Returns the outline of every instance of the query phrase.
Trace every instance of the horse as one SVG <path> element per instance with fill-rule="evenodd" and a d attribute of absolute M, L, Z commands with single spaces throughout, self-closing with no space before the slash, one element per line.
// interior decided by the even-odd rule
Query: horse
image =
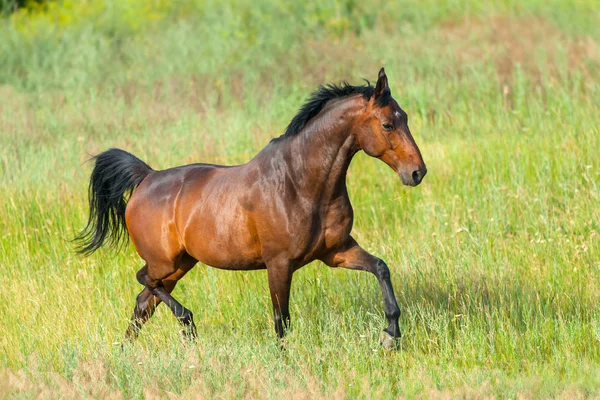
<path fill-rule="evenodd" d="M 144 287 L 137 297 L 135 307 L 125 335 L 127 341 L 133 340 L 161 302 L 166 304 L 181 324 L 184 337 L 195 340 L 197 332 L 192 313 L 171 295 L 178 281 L 199 262 L 217 268 L 229 270 L 249 270 L 266 269 L 277 337 L 282 339 L 290 326 L 289 299 L 294 271 L 317 259 L 328 266 L 367 271 L 377 276 L 384 300 L 384 310 L 388 325 L 381 334 L 380 343 L 387 351 L 395 348 L 400 337 L 399 319 L 400 313 L 386 262 L 362 249 L 352 236 L 353 212 L 346 185 L 347 170 L 354 155 L 361 150 L 370 156 L 381 160 L 396 172 L 405 186 L 419 185 L 428 170 L 409 129 L 407 115 L 392 96 L 385 71 L 381 67 L 375 87 L 368 82 L 355 87 L 346 82 L 319 86 L 288 125 L 283 135 L 274 139 L 246 164 L 233 166 L 198 163 L 157 171 L 138 158 L 123 150 L 112 148 L 94 157 L 95 163 L 89 183 L 89 217 L 87 225 L 76 238 L 79 253 L 89 255 L 106 243 L 119 248 L 128 236 L 145 265 L 136 273 L 137 281 Z"/>

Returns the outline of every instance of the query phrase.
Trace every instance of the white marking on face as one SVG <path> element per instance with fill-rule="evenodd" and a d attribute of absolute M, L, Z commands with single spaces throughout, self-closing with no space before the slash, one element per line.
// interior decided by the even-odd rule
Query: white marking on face
<path fill-rule="evenodd" d="M 400 112 L 399 111 L 395 111 L 394 113 L 395 117 L 400 118 Z"/>

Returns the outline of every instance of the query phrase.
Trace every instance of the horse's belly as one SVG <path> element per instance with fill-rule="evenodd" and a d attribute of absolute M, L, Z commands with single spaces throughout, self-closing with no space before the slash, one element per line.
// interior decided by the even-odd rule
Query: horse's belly
<path fill-rule="evenodd" d="M 194 245 L 185 251 L 200 262 L 215 268 L 231 270 L 244 270 L 261 269 L 265 268 L 264 264 L 260 256 L 257 254 L 246 251 L 240 251 L 231 247 L 223 247 L 219 245 L 205 244 L 207 245 Z"/>
<path fill-rule="evenodd" d="M 184 243 L 187 253 L 202 263 L 218 268 L 235 270 L 256 269 L 264 268 L 262 258 L 260 242 L 256 231 L 253 227 L 250 218 L 233 211 L 230 216 L 214 215 L 199 216 L 189 223 L 185 230 Z"/>

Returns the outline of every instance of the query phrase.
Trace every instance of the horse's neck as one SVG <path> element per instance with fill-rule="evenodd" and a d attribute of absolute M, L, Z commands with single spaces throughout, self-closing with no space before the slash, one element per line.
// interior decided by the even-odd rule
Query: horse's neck
<path fill-rule="evenodd" d="M 290 174 L 295 181 L 295 185 L 303 192 L 325 201 L 345 193 L 346 189 L 346 174 L 352 158 L 359 149 L 351 130 L 352 116 L 356 111 L 359 105 L 355 99 L 343 99 L 326 106 L 322 112 L 308 123 L 296 136 L 285 139 L 280 143 L 280 150 L 283 154 Z"/>

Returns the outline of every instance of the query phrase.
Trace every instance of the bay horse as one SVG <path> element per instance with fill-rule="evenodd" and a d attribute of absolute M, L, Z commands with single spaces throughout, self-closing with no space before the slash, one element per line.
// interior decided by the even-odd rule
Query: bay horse
<path fill-rule="evenodd" d="M 417 186 L 428 171 L 408 126 L 407 115 L 392 97 L 385 71 L 381 67 L 375 87 L 370 84 L 355 86 L 348 84 L 320 86 L 292 119 L 282 136 L 273 140 L 245 165 L 225 166 L 199 163 L 162 170 L 155 170 L 130 153 L 114 148 L 97 155 L 89 186 L 89 221 L 77 238 L 80 253 L 91 254 L 106 242 L 118 247 L 128 235 L 145 264 L 137 273 L 137 279 L 144 288 L 139 295 L 126 334 L 128 340 L 136 338 L 142 326 L 152 315 L 160 302 L 166 303 L 181 324 L 186 338 L 195 339 L 197 335 L 192 313 L 171 295 L 178 281 L 198 262 L 217 268 L 232 270 L 266 269 L 273 307 L 275 331 L 280 339 L 290 326 L 289 301 L 293 272 L 316 259 L 329 266 L 368 271 L 377 277 L 384 297 L 384 310 L 388 325 L 383 331 L 380 341 L 385 349 L 392 349 L 400 335 L 398 319 L 400 314 L 386 263 L 362 249 L 351 235 L 353 212 L 346 187 L 346 174 L 353 156 L 360 150 L 383 161 L 395 171 L 405 185 Z"/>

